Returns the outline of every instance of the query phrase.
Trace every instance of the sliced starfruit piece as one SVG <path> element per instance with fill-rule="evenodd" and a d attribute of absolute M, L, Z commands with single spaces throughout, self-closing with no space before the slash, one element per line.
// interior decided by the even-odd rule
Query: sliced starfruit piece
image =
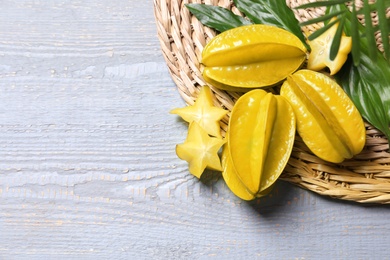
<path fill-rule="evenodd" d="M 265 195 L 270 191 L 270 189 L 282 172 L 287 163 L 293 147 L 295 132 L 295 118 L 294 113 L 290 105 L 283 97 L 274 95 L 263 90 L 254 90 L 245 94 L 239 98 L 233 108 L 230 119 L 227 134 L 227 142 L 225 146 L 222 158 L 223 169 L 223 176 L 225 181 L 234 194 L 243 199 L 248 200 Z"/>
<path fill-rule="evenodd" d="M 208 168 L 213 170 L 222 171 L 221 161 L 219 157 L 218 153 L 225 141 L 219 138 L 214 137 L 210 137 L 204 129 L 196 122 L 192 122 L 189 126 L 187 137 L 184 143 L 176 145 L 176 153 L 179 158 L 188 162 L 189 168 L 190 173 L 199 178 L 200 178 L 205 169 Z"/>
<path fill-rule="evenodd" d="M 274 85 L 283 80 L 290 74 L 297 70 L 302 64 L 306 57 L 306 49 L 302 42 L 293 34 L 283 29 L 274 26 L 258 24 L 243 26 L 228 30 L 216 36 L 207 44 L 202 52 L 202 63 L 204 66 L 203 74 L 206 81 L 209 80 L 209 84 L 216 83 L 215 87 L 226 89 L 237 88 L 238 90 L 265 87 Z"/>
<path fill-rule="evenodd" d="M 189 123 L 194 121 L 198 123 L 207 133 L 218 138 L 222 138 L 221 134 L 219 121 L 226 115 L 228 111 L 218 107 L 214 106 L 212 98 L 212 93 L 210 87 L 206 86 L 202 86 L 199 94 L 196 100 L 194 105 L 181 108 L 177 108 L 170 111 L 171 114 L 177 114 Z"/>
<path fill-rule="evenodd" d="M 361 152 L 365 144 L 366 133 L 363 119 L 354 104 L 340 86 L 333 80 L 329 77 L 321 73 L 308 70 L 300 70 L 287 78 L 283 84 L 281 90 L 281 94 L 289 101 L 293 108 L 297 118 L 297 131 L 306 145 L 315 155 L 324 160 L 335 163 L 339 163 Z"/>
<path fill-rule="evenodd" d="M 330 71 L 330 75 L 336 74 L 341 68 L 347 59 L 348 55 L 352 48 L 352 38 L 345 35 L 345 33 L 342 34 L 341 40 L 338 52 L 336 56 L 332 61 L 330 58 L 330 51 L 334 36 L 335 36 L 339 23 L 335 23 L 334 25 L 330 27 L 327 31 L 320 36 L 311 41 L 308 42 L 311 48 L 307 63 L 307 68 L 311 70 L 320 71 L 327 67 L 328 67 Z M 333 22 L 334 18 L 330 21 Z"/>

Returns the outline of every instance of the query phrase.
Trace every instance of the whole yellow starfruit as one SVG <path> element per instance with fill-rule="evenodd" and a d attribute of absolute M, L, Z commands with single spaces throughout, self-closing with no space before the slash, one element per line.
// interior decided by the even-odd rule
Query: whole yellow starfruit
<path fill-rule="evenodd" d="M 282 81 L 290 74 L 297 70 L 306 59 L 306 49 L 302 42 L 293 34 L 283 29 L 274 26 L 259 24 L 254 24 L 239 27 L 225 31 L 212 39 L 205 47 L 202 52 L 202 63 L 204 67 L 202 74 L 206 82 L 219 88 L 227 90 L 244 91 L 254 88 L 260 88 L 274 85 Z"/>
<path fill-rule="evenodd" d="M 256 197 L 260 197 L 268 192 L 282 172 L 290 156 L 293 146 L 295 134 L 295 116 L 292 108 L 288 102 L 281 96 L 272 94 L 260 89 L 248 92 L 238 99 L 232 110 L 227 131 L 227 142 L 224 147 L 222 157 L 223 177 L 227 185 L 235 195 L 245 200 L 250 200 Z"/>
<path fill-rule="evenodd" d="M 288 77 L 281 87 L 281 95 L 287 99 L 293 108 L 297 119 L 297 131 L 308 148 L 318 157 L 330 162 L 338 163 L 361 152 L 365 144 L 366 135 L 364 122 L 360 114 L 354 104 L 340 86 L 331 78 L 321 73 L 309 70 L 300 70 Z"/>

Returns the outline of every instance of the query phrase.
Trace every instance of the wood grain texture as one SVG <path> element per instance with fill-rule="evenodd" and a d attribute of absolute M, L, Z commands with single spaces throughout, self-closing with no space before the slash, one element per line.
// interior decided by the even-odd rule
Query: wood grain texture
<path fill-rule="evenodd" d="M 390 241 L 388 223 L 389 208 L 385 206 L 365 206 L 327 199 L 280 181 L 270 196 L 248 203 L 240 200 L 230 193 L 217 173 L 208 172 L 208 176 L 200 181 L 188 174 L 187 164 L 177 158 L 174 151 L 175 145 L 185 140 L 187 125 L 168 113 L 170 109 L 184 105 L 171 79 L 161 54 L 154 21 L 152 1 L 88 0 L 5 0 L 0 3 L 0 259 L 280 259 L 382 259 L 387 257 L 387 248 Z"/>

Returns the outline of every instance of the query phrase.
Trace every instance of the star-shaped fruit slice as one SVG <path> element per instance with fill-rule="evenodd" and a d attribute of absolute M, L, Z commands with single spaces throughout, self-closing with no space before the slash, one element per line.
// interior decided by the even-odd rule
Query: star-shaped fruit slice
<path fill-rule="evenodd" d="M 328 30 L 318 37 L 311 41 L 308 42 L 311 48 L 311 52 L 309 55 L 307 66 L 308 69 L 316 71 L 320 71 L 326 67 L 328 67 L 331 75 L 336 74 L 341 68 L 347 59 L 352 47 L 352 38 L 347 36 L 343 33 L 340 44 L 338 52 L 334 60 L 330 60 L 330 51 L 333 39 L 336 33 L 339 23 L 335 23 L 335 24 L 328 29 Z M 335 20 L 332 18 L 331 22 Z"/>
<path fill-rule="evenodd" d="M 213 170 L 222 171 L 221 161 L 219 157 L 218 153 L 225 141 L 219 138 L 214 137 L 210 137 L 206 131 L 196 122 L 192 122 L 189 126 L 187 137 L 184 143 L 176 145 L 176 153 L 179 158 L 188 162 L 189 168 L 190 173 L 199 178 L 207 167 Z"/>
<path fill-rule="evenodd" d="M 169 112 L 173 114 L 177 114 L 189 123 L 193 122 L 197 122 L 207 133 L 218 138 L 222 138 L 221 134 L 219 121 L 227 114 L 227 110 L 222 109 L 217 107 L 213 105 L 212 94 L 211 89 L 207 86 L 203 86 L 200 90 L 199 96 L 196 100 L 194 105 L 181 108 L 174 109 Z"/>

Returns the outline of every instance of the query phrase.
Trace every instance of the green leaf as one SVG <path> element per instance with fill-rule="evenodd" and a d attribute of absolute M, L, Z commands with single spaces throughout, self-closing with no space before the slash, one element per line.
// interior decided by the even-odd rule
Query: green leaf
<path fill-rule="evenodd" d="M 353 7 L 352 12 L 354 16 L 350 18 L 351 24 L 351 36 L 353 41 L 352 54 L 354 61 L 354 65 L 357 66 L 360 60 L 360 38 L 366 37 L 370 43 L 369 46 L 370 56 L 375 63 L 376 56 L 373 54 L 377 51 L 376 45 L 375 32 L 380 31 L 382 36 L 383 35 L 389 36 L 390 26 L 390 20 L 387 16 L 386 13 L 390 5 L 390 0 L 378 0 L 374 3 L 370 3 L 366 0 L 363 1 L 363 8 L 356 10 L 355 1 L 339 0 L 320 0 L 301 5 L 295 8 L 296 9 L 327 7 L 327 11 L 325 15 L 315 18 L 309 20 L 300 24 L 302 26 L 318 22 L 324 22 L 328 21 L 330 16 L 335 15 L 341 15 L 345 11 L 351 12 L 347 8 L 341 9 L 336 6 L 340 6 L 346 7 L 346 2 L 351 2 Z M 361 32 L 357 33 L 356 28 L 358 15 L 364 15 L 366 25 Z M 390 43 L 388 38 L 384 37 L 383 45 L 385 50 L 385 56 L 390 65 Z M 378 16 L 379 25 L 374 27 L 372 24 L 371 13 L 376 11 Z M 327 30 L 323 29 L 324 30 L 317 31 L 316 34 L 309 36 L 309 39 L 312 40 L 319 36 Z M 328 11 L 332 9 L 332 12 Z M 337 45 L 337 42 L 333 43 Z"/>
<path fill-rule="evenodd" d="M 375 48 L 376 63 L 370 58 L 371 52 L 368 38 L 365 37 L 360 39 L 360 62 L 358 66 L 354 66 L 351 56 L 339 72 L 335 76 L 336 79 L 350 97 L 364 118 L 366 120 L 384 134 L 390 142 L 390 66 L 380 51 Z M 350 12 L 346 12 L 345 29 L 347 33 L 351 33 L 351 22 L 352 16 Z M 358 23 L 358 29 L 360 34 L 365 33 L 365 27 Z M 331 9 L 339 10 L 347 7 L 340 5 Z"/>
<path fill-rule="evenodd" d="M 336 12 L 323 15 L 318 17 L 319 18 L 314 18 L 304 22 L 302 22 L 298 25 L 303 26 L 310 25 L 310 24 L 323 22 L 327 21 L 336 16 L 338 16 L 345 13 L 345 10 L 341 10 L 341 11 Z"/>
<path fill-rule="evenodd" d="M 335 20 L 327 24 L 315 31 L 310 35 L 308 37 L 309 40 L 311 41 L 318 37 L 328 30 L 329 29 L 336 23 L 338 22 L 338 19 Z"/>
<path fill-rule="evenodd" d="M 390 18 L 388 18 L 386 22 L 385 20 L 385 23 L 389 29 L 390 31 Z M 374 31 L 376 31 L 380 30 L 379 27 L 379 25 L 375 25 L 377 26 L 374 26 Z"/>
<path fill-rule="evenodd" d="M 356 15 L 356 7 L 354 2 L 352 5 L 351 25 L 351 29 L 352 45 L 352 49 L 351 51 L 353 59 L 354 66 L 358 66 L 358 65 L 360 62 L 360 35 L 358 27 L 359 26 L 359 22 Z"/>
<path fill-rule="evenodd" d="M 327 1 L 317 1 L 305 4 L 300 5 L 297 7 L 295 7 L 295 9 L 299 9 L 314 8 L 326 6 L 332 6 L 345 3 L 349 1 L 350 0 L 331 0 Z"/>
<path fill-rule="evenodd" d="M 372 23 L 371 12 L 369 7 L 368 0 L 364 0 L 363 3 L 364 3 L 363 7 L 363 11 L 365 20 L 365 30 L 366 36 L 369 46 L 376 46 L 376 41 L 373 27 Z M 376 58 L 375 51 L 376 53 L 376 48 L 368 48 L 369 54 L 369 55 L 374 62 L 375 62 Z"/>
<path fill-rule="evenodd" d="M 335 75 L 337 80 L 339 83 L 350 97 L 364 118 L 371 124 L 379 130 L 390 140 L 390 129 L 389 131 L 390 119 L 390 68 L 383 57 L 378 57 L 377 62 L 373 63 L 370 57 L 362 51 L 359 66 L 354 66 L 350 58 L 340 71 L 340 72 Z"/>
<path fill-rule="evenodd" d="M 370 11 L 371 12 L 377 11 L 377 4 L 375 3 L 370 3 L 368 4 Z M 390 7 L 390 0 L 381 0 L 384 2 L 385 8 L 382 10 L 386 11 L 386 8 Z M 359 14 L 363 15 L 364 13 L 363 9 L 359 9 L 358 11 L 357 9 L 357 14 Z"/>
<path fill-rule="evenodd" d="M 386 14 L 386 10 L 385 1 L 383 0 L 377 0 L 376 4 L 377 6 L 378 23 L 379 25 L 383 47 L 385 54 L 385 56 L 390 63 L 390 51 L 389 36 L 388 38 L 389 32 L 389 26 L 387 26 L 386 21 L 387 19 Z"/>
<path fill-rule="evenodd" d="M 284 29 L 292 33 L 298 37 L 306 47 L 309 51 L 310 49 L 309 45 L 306 42 L 305 37 L 302 32 L 298 21 L 295 17 L 293 12 L 286 4 L 286 0 L 233 0 L 238 9 L 246 15 L 250 19 L 257 24 L 264 24 L 276 26 Z"/>
<path fill-rule="evenodd" d="M 333 39 L 332 42 L 330 50 L 330 60 L 334 60 L 336 57 L 338 53 L 340 45 L 343 32 L 344 28 L 345 19 L 344 16 L 339 19 L 340 21 Z"/>
<path fill-rule="evenodd" d="M 185 5 L 188 9 L 202 24 L 206 26 L 214 29 L 220 32 L 222 32 L 239 26 L 251 24 L 251 22 L 241 16 L 235 14 L 228 9 L 219 6 L 215 6 L 203 4 L 197 4 L 187 4 Z"/>

